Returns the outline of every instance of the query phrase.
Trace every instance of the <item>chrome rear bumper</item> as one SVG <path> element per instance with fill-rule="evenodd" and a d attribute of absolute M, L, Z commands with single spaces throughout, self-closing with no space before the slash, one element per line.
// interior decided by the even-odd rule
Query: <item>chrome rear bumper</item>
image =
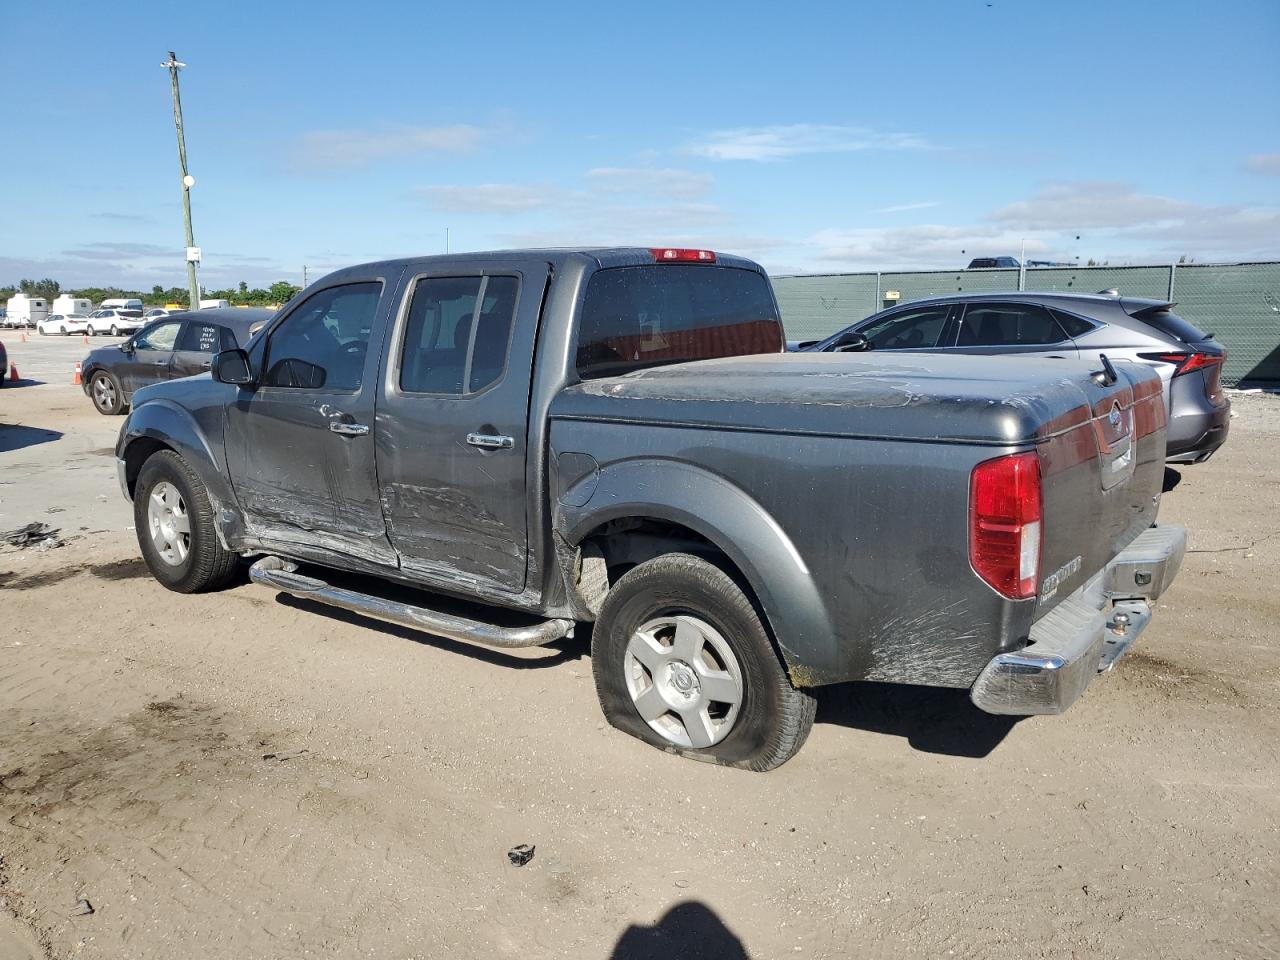
<path fill-rule="evenodd" d="M 1091 580 L 1031 626 L 1028 646 L 1017 651 L 999 654 L 988 663 L 971 688 L 971 702 L 988 713 L 1010 715 L 1058 714 L 1066 710 L 1080 695 L 1096 673 L 1109 671 L 1151 621 L 1151 604 L 1174 580 L 1182 563 L 1186 542 L 1186 529 L 1172 525 L 1156 525 L 1145 531 Z"/>

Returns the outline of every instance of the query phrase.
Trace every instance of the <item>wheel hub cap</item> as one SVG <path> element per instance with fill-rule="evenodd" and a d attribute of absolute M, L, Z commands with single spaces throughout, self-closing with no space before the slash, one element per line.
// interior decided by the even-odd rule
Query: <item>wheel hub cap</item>
<path fill-rule="evenodd" d="M 162 481 L 153 487 L 148 499 L 147 512 L 149 533 L 156 552 L 165 563 L 176 566 L 181 565 L 187 557 L 190 549 L 190 523 L 185 503 L 176 487 L 167 481 Z"/>
<path fill-rule="evenodd" d="M 638 712 L 653 730 L 671 743 L 688 748 L 708 748 L 728 736 L 736 722 L 745 694 L 743 675 L 736 656 L 724 636 L 708 622 L 694 615 L 680 614 L 652 619 L 639 627 L 629 641 L 624 663 L 626 685 Z"/>

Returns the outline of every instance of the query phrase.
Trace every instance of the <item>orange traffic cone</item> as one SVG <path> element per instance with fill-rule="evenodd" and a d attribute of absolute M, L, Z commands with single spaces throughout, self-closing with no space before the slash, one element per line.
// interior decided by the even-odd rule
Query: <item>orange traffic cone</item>
<path fill-rule="evenodd" d="M 84 335 L 83 336 L 83 344 L 85 345 L 89 345 L 89 338 L 87 334 L 86 334 Z"/>
<path fill-rule="evenodd" d="M 82 379 L 81 375 L 82 371 L 82 366 L 81 362 L 76 362 L 73 376 L 72 385 L 82 385 Z"/>
<path fill-rule="evenodd" d="M 27 336 L 24 330 L 20 335 L 20 342 L 27 342 Z"/>
<path fill-rule="evenodd" d="M 19 382 L 21 378 L 15 363 L 10 363 L 10 371 L 9 380 L 12 382 Z"/>

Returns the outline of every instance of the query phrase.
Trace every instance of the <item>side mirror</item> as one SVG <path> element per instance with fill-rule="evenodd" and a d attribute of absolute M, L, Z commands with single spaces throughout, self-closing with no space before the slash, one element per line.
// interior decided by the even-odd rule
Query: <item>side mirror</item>
<path fill-rule="evenodd" d="M 214 380 L 220 382 L 240 386 L 254 386 L 254 379 L 248 355 L 243 349 L 232 349 L 219 352 L 214 357 L 211 364 L 211 373 Z"/>
<path fill-rule="evenodd" d="M 865 335 L 855 332 L 847 335 L 834 349 L 838 352 L 862 352 L 872 349 L 872 345 Z"/>

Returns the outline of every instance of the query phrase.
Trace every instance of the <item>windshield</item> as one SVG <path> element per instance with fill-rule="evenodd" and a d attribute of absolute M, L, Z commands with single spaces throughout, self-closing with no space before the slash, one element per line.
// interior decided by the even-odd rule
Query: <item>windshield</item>
<path fill-rule="evenodd" d="M 657 264 L 607 269 L 596 272 L 589 281 L 582 308 L 576 358 L 577 372 L 584 379 L 615 375 L 652 366 L 720 357 L 782 352 L 784 335 L 767 278 L 752 270 L 696 264 Z"/>

